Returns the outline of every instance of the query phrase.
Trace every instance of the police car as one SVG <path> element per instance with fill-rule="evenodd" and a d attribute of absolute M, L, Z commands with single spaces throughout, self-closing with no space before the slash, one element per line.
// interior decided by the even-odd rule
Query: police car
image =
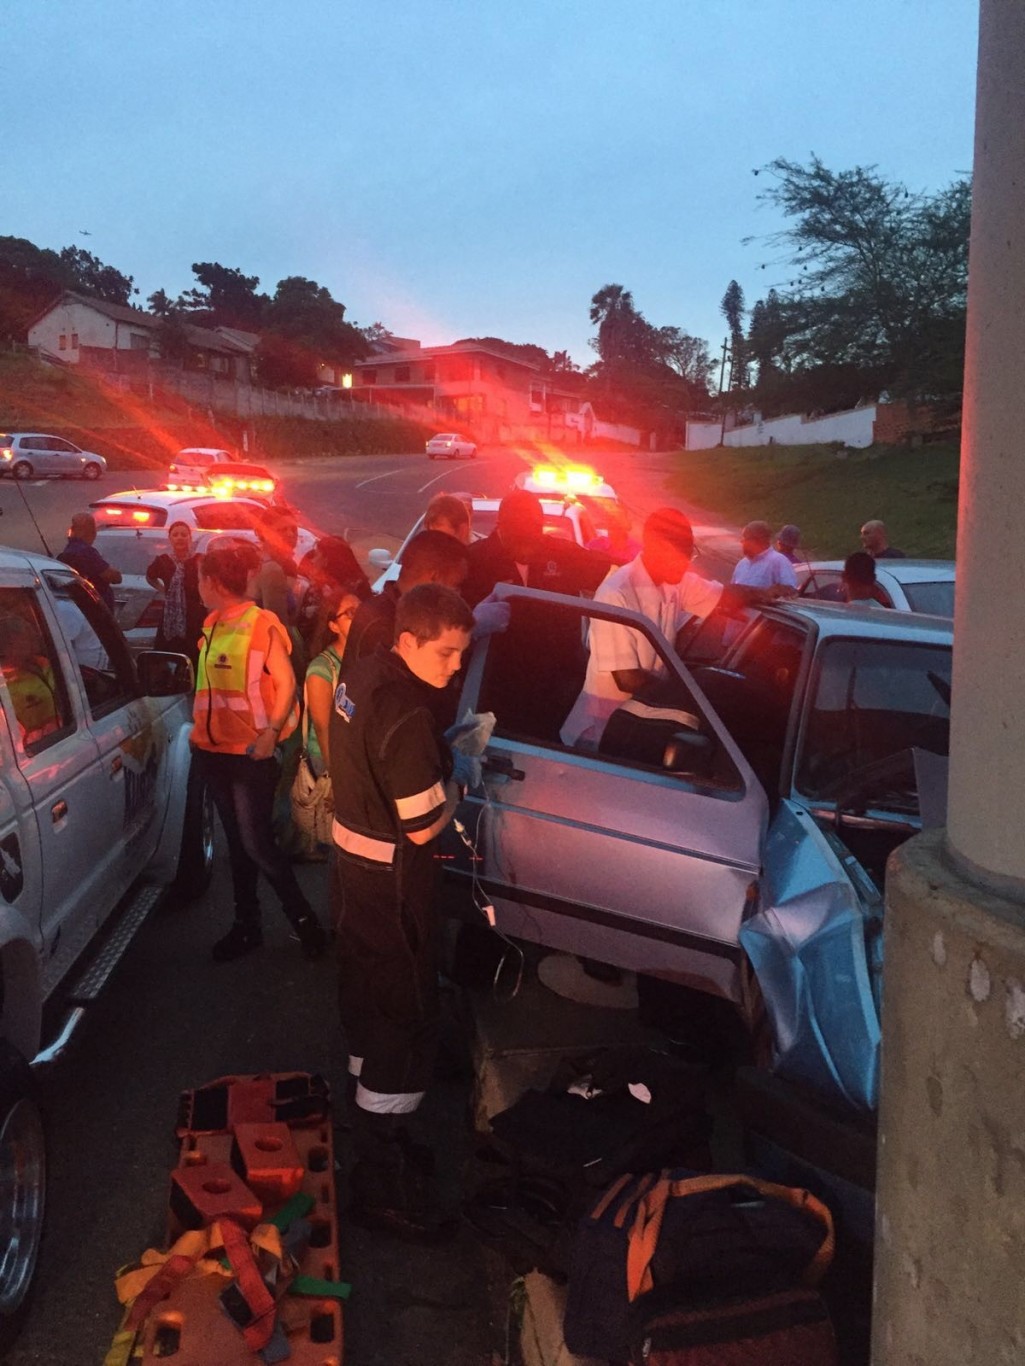
<path fill-rule="evenodd" d="M 31 1070 L 59 1057 L 144 918 L 170 884 L 182 898 L 200 895 L 209 883 L 213 858 L 213 807 L 201 784 L 191 777 L 190 750 L 192 671 L 184 656 L 150 652 L 133 660 L 125 639 L 90 586 L 68 566 L 44 557 L 0 547 L 0 1156 L 0 1354 L 19 1323 L 35 1268 L 45 1201 L 45 1144 Z M 43 1037 L 43 1005 L 55 1019 L 55 1034 Z"/>
<path fill-rule="evenodd" d="M 542 497 L 541 502 L 544 519 L 544 534 L 585 546 L 598 535 L 598 528 L 589 510 L 574 498 Z M 403 552 L 411 539 L 423 529 L 424 516 L 416 521 L 397 552 L 377 547 L 369 552 L 368 561 L 371 566 L 383 571 L 373 585 L 374 591 L 380 591 L 386 583 L 397 580 L 400 572 Z M 484 539 L 495 529 L 501 498 L 470 498 L 472 540 Z"/>

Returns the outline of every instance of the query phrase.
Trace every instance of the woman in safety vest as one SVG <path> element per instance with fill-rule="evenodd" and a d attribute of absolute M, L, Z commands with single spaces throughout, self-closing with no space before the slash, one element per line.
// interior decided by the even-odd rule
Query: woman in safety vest
<path fill-rule="evenodd" d="M 200 640 L 192 739 L 195 760 L 216 804 L 228 843 L 235 899 L 235 918 L 229 932 L 213 946 L 214 961 L 231 961 L 263 944 L 256 882 L 261 871 L 276 892 L 307 957 L 320 957 L 327 945 L 327 935 L 299 887 L 288 859 L 273 840 L 272 811 L 279 770 L 275 755 L 278 742 L 295 731 L 298 719 L 295 678 L 290 661 L 290 638 L 277 616 L 247 599 L 246 586 L 259 558 L 252 546 L 237 544 L 209 550 L 202 561 L 199 577 L 200 595 L 209 611 Z"/>

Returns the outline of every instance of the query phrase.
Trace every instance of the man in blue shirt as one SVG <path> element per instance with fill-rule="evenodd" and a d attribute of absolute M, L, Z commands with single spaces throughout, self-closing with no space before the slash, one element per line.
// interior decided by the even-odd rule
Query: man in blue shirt
<path fill-rule="evenodd" d="M 74 569 L 93 586 L 110 611 L 114 612 L 115 605 L 111 585 L 122 582 L 122 573 L 110 565 L 95 548 L 96 526 L 93 516 L 88 513 L 77 513 L 72 516 L 67 544 L 57 558 Z"/>

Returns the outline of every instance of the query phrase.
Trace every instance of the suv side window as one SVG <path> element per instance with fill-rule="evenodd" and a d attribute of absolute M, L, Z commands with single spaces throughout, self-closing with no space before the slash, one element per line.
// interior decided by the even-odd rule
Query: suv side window
<path fill-rule="evenodd" d="M 35 755 L 72 732 L 75 726 L 67 688 L 56 649 L 34 593 L 30 589 L 0 588 L 0 662 L 6 706 L 13 717 L 15 740 L 25 755 Z"/>
<path fill-rule="evenodd" d="M 138 695 L 136 675 L 127 645 L 108 612 L 90 587 L 76 576 L 50 571 L 45 576 L 52 591 L 63 631 L 75 657 L 91 714 L 95 720 L 124 705 Z"/>

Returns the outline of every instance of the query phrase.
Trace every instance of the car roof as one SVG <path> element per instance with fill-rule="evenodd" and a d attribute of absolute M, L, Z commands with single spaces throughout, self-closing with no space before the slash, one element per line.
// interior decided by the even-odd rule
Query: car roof
<path fill-rule="evenodd" d="M 120 503 L 130 505 L 144 502 L 153 506 L 169 508 L 216 503 L 241 503 L 262 507 L 266 505 L 264 501 L 254 496 L 232 497 L 228 498 L 220 497 L 212 490 L 208 493 L 187 493 L 162 489 L 136 489 L 107 495 L 90 503 L 90 508 L 113 503 Z"/>
<path fill-rule="evenodd" d="M 12 547 L 0 546 L 0 573 L 15 571 L 24 571 L 30 569 L 35 571 L 56 569 L 61 570 L 69 570 L 68 566 L 50 556 L 36 552 L 25 551 Z"/>
<path fill-rule="evenodd" d="M 876 574 L 886 573 L 899 583 L 945 582 L 956 580 L 955 560 L 908 558 L 887 558 L 876 561 Z M 802 562 L 794 567 L 799 571 L 824 572 L 843 572 L 844 560 Z"/>
<path fill-rule="evenodd" d="M 558 497 L 552 498 L 543 497 L 539 498 L 543 512 L 547 515 L 569 515 L 570 511 L 581 506 L 578 500 L 570 496 L 565 498 Z M 490 512 L 497 511 L 503 498 L 496 498 L 472 497 L 471 502 L 472 511 Z"/>
<path fill-rule="evenodd" d="M 953 634 L 953 621 L 949 618 L 876 607 L 859 608 L 853 605 L 832 603 L 803 598 L 777 602 L 758 610 L 777 619 L 798 617 L 815 624 L 820 637 L 892 639 L 908 642 L 939 644 L 950 644 Z"/>
<path fill-rule="evenodd" d="M 187 447 L 179 450 L 176 454 L 175 458 L 188 454 L 224 454 L 231 457 L 231 452 L 225 448 L 193 447 Z"/>

